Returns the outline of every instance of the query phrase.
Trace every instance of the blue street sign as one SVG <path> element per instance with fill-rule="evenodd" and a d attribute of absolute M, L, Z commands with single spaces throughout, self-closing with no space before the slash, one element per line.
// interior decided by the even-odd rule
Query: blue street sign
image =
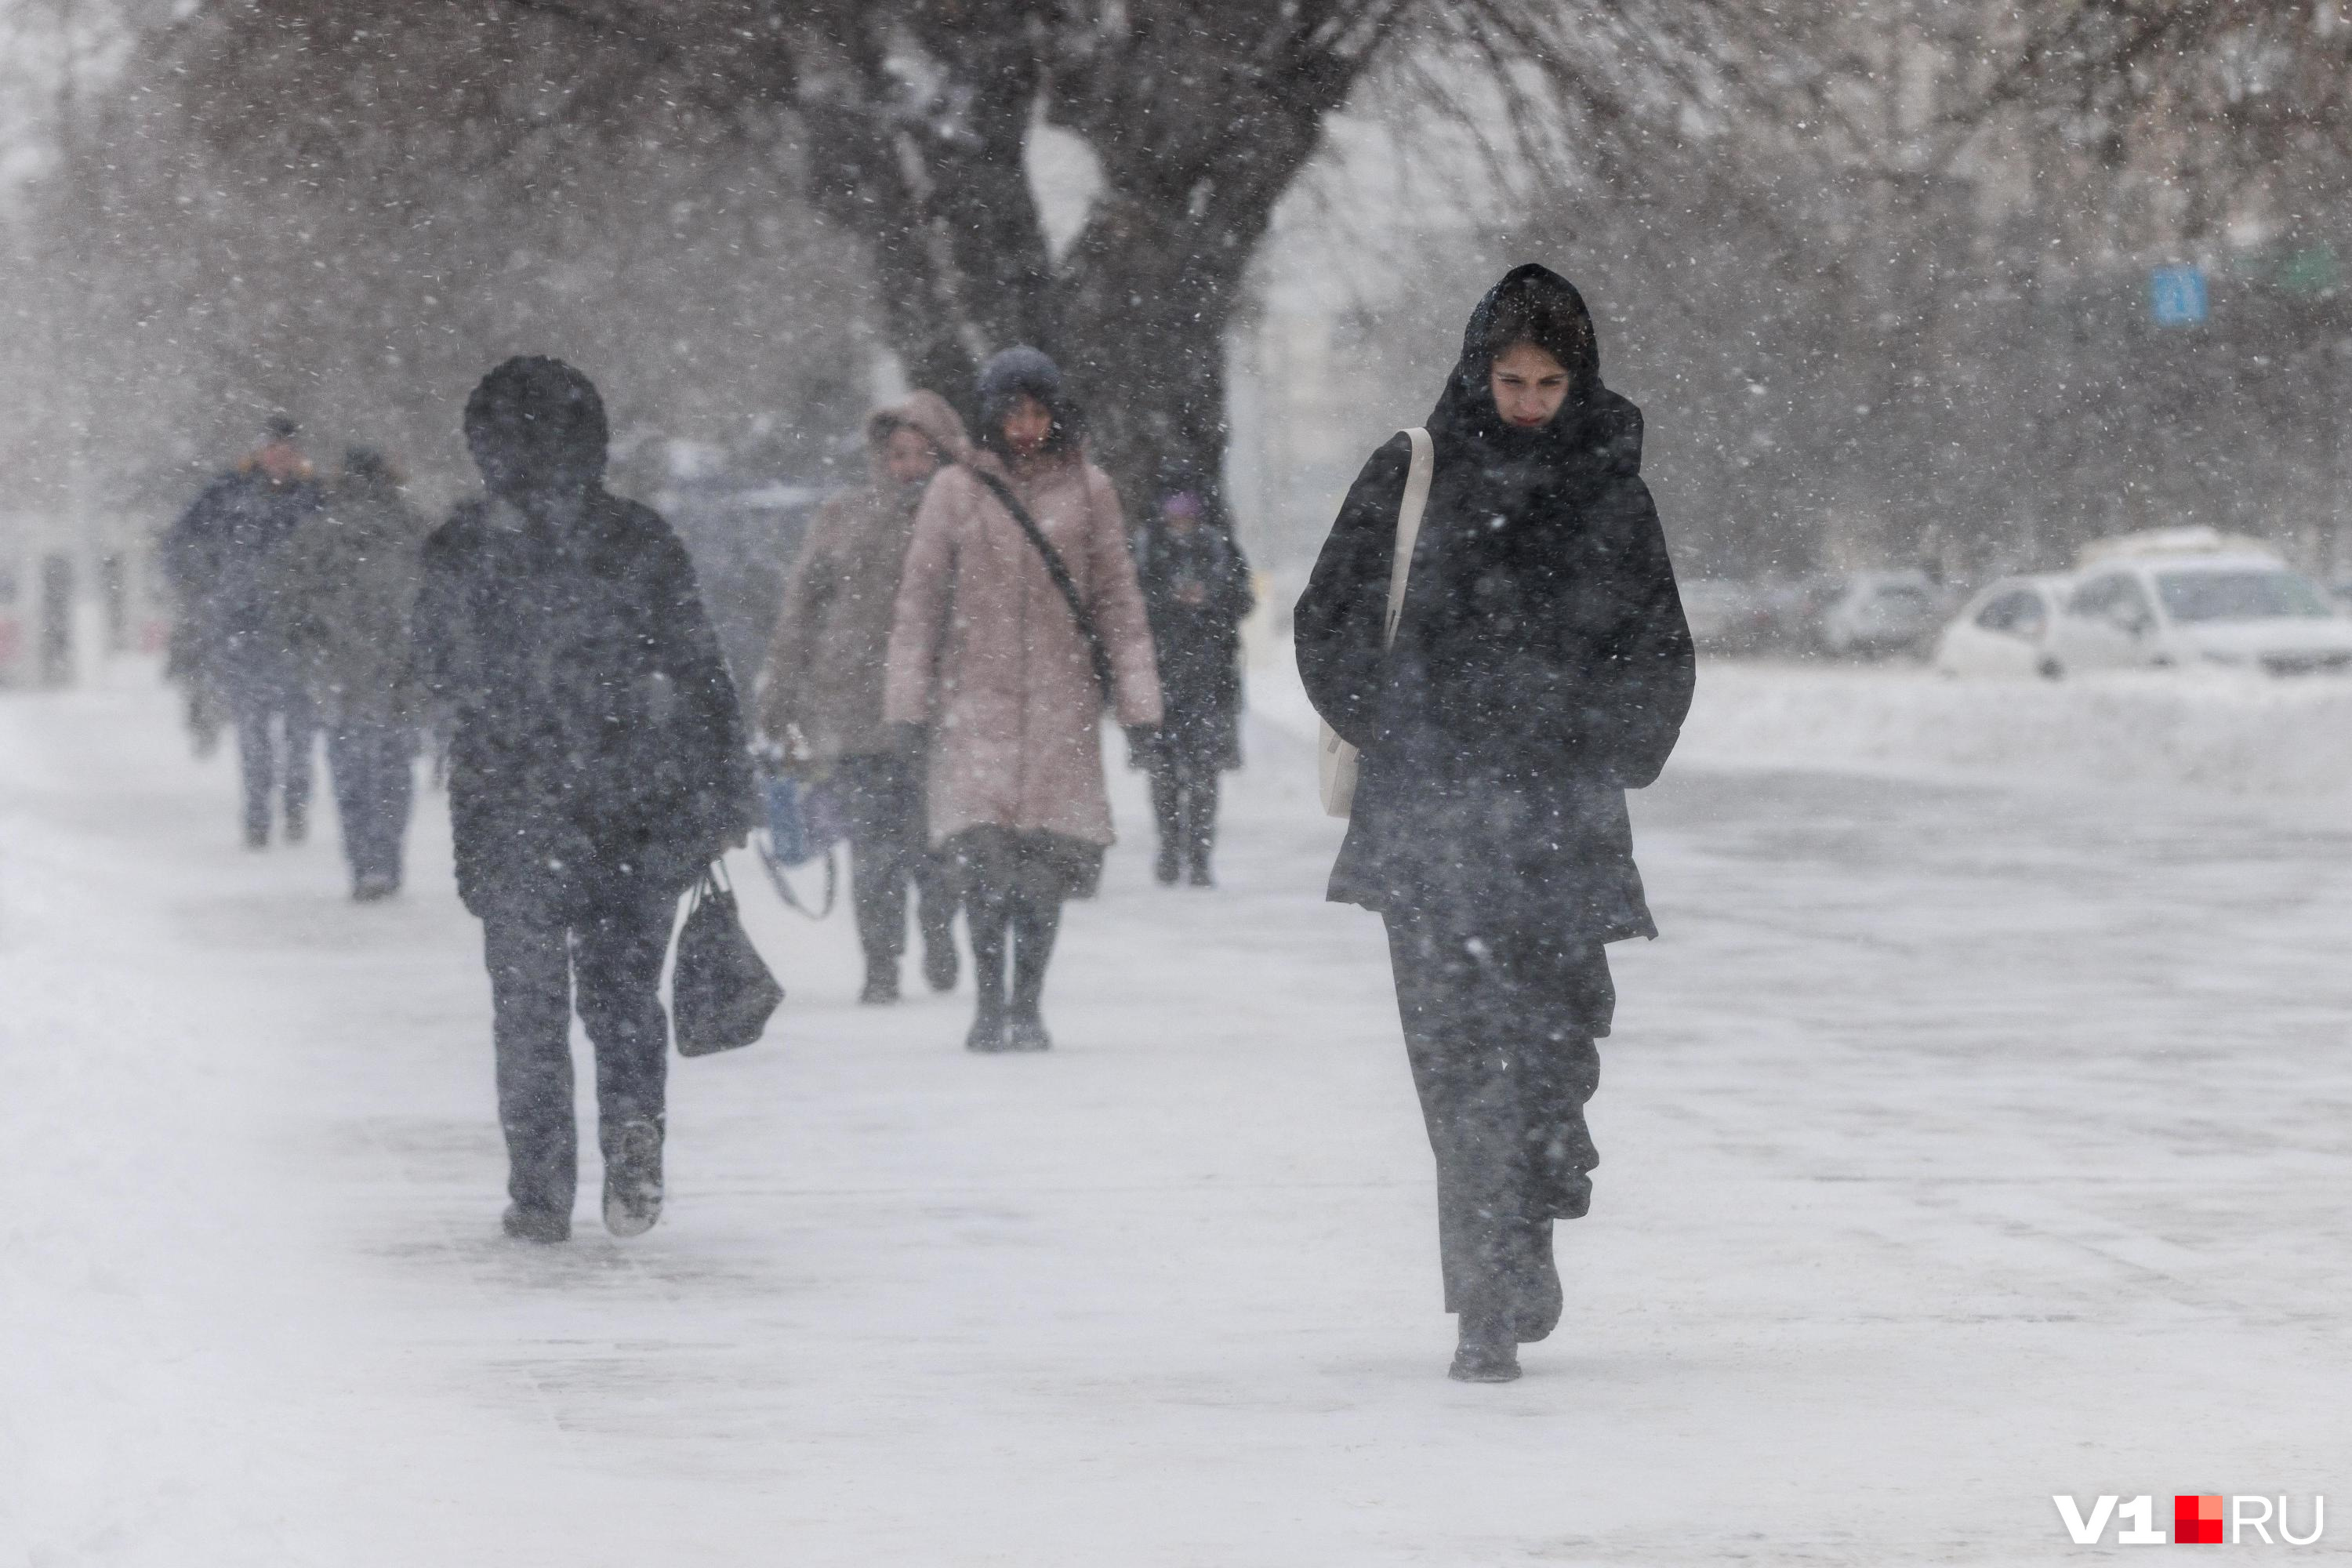
<path fill-rule="evenodd" d="M 2150 305 L 2152 321 L 2160 327 L 2204 324 L 2208 318 L 2208 297 L 2205 275 L 2200 268 L 2193 265 L 2155 267 L 2150 273 Z"/>

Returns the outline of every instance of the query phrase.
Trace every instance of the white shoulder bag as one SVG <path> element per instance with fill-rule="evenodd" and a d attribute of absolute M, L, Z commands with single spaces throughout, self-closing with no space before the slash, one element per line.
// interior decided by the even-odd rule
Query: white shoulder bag
<path fill-rule="evenodd" d="M 1398 516 L 1383 634 L 1383 650 L 1394 642 L 1413 552 L 1433 477 L 1433 445 L 1426 428 L 1404 430 L 1412 447 L 1410 467 Z M 1359 771 L 1360 752 L 1325 723 L 1319 728 L 1318 769 L 1322 802 L 1328 816 L 1343 818 L 1350 816 Z"/>

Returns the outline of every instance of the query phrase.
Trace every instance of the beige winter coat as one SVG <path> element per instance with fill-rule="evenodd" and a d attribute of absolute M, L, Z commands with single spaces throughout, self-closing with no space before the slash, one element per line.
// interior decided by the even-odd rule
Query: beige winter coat
<path fill-rule="evenodd" d="M 933 723 L 929 780 L 929 825 L 936 843 L 973 826 L 991 825 L 1108 845 L 1114 838 L 1100 750 L 1101 701 L 1086 643 L 1037 552 L 1007 512 L 968 467 L 945 469 L 932 481 L 917 516 L 890 638 L 885 710 L 889 721 Z M 1066 566 L 1112 658 L 1117 720 L 1123 725 L 1158 725 L 1162 707 L 1151 637 L 1115 492 L 1104 474 L 1074 454 L 1024 480 L 1013 480 L 994 455 L 980 451 L 968 460 L 1006 479 Z"/>
<path fill-rule="evenodd" d="M 885 664 L 901 574 L 922 489 L 898 486 L 883 468 L 882 451 L 892 430 L 904 426 L 922 433 L 950 463 L 965 456 L 966 439 L 961 420 L 941 396 L 919 390 L 898 404 L 875 410 L 866 425 L 870 472 L 867 485 L 828 500 L 815 517 L 791 573 L 761 681 L 759 705 L 761 730 L 779 743 L 796 729 L 802 758 L 818 763 L 888 750 L 883 717 Z"/>

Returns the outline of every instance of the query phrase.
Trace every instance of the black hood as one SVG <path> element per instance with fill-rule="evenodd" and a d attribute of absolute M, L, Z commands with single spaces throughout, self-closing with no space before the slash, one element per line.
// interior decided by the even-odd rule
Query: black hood
<path fill-rule="evenodd" d="M 492 494 L 511 498 L 578 492 L 600 481 L 607 465 L 609 429 L 602 398 L 587 375 L 556 358 L 520 355 L 499 365 L 474 389 L 464 412 L 464 430 L 470 452 Z"/>
<path fill-rule="evenodd" d="M 1608 389 L 1601 381 L 1596 334 L 1588 307 L 1572 283 L 1538 263 L 1514 268 L 1482 298 L 1465 326 L 1461 354 L 1427 423 L 1441 447 L 1481 447 L 1488 457 L 1510 459 L 1578 453 L 1601 458 L 1603 468 L 1615 472 L 1639 471 L 1642 418 L 1635 405 Z M 1530 342 L 1552 354 L 1570 373 L 1570 390 L 1558 416 L 1539 431 L 1519 431 L 1505 425 L 1492 397 L 1490 376 L 1496 354 L 1516 342 Z"/>
<path fill-rule="evenodd" d="M 1002 425 L 1019 396 L 1031 396 L 1050 412 L 1055 422 L 1043 448 L 1048 454 L 1059 454 L 1074 447 L 1083 433 L 1083 418 L 1057 365 L 1043 351 L 1021 344 L 998 352 L 983 364 L 977 382 L 981 412 L 975 438 L 978 445 L 1006 457 Z"/>

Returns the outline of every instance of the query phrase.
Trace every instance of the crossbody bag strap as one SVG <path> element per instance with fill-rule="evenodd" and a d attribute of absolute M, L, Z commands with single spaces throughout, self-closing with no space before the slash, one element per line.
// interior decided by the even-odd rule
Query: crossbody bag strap
<path fill-rule="evenodd" d="M 1398 516 L 1383 636 L 1383 647 L 1392 644 L 1400 620 L 1412 558 L 1431 489 L 1434 465 L 1433 444 L 1426 428 L 1415 427 L 1403 432 L 1411 444 L 1411 461 Z"/>
<path fill-rule="evenodd" d="M 1040 556 L 1049 576 L 1064 599 L 1087 647 L 1095 679 L 1106 706 L 1114 700 L 1114 673 L 1109 653 L 1063 559 L 1045 538 L 1038 525 L 1004 482 L 975 466 L 969 470 L 994 495 Z"/>

